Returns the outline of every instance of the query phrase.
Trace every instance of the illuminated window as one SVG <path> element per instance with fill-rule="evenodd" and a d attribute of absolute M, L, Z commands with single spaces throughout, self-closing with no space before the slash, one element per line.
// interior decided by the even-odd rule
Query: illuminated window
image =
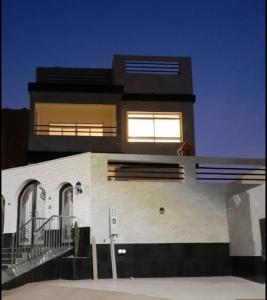
<path fill-rule="evenodd" d="M 70 124 L 64 123 L 50 123 L 49 126 L 49 135 L 54 135 L 59 136 L 57 135 L 66 136 L 103 136 L 103 124 L 74 124 L 68 123 Z"/>
<path fill-rule="evenodd" d="M 181 113 L 155 112 L 127 112 L 128 126 L 128 142 L 156 142 L 173 143 L 177 143 L 182 141 L 181 119 Z"/>

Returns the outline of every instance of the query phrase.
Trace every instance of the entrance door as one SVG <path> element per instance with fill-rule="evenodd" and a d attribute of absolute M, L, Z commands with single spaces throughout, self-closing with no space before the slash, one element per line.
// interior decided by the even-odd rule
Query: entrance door
<path fill-rule="evenodd" d="M 20 227 L 19 245 L 31 245 L 32 243 L 34 230 L 41 225 L 38 219 L 32 220 L 32 218 L 45 218 L 45 199 L 42 195 L 44 190 L 41 187 L 40 182 L 34 181 L 29 184 L 24 188 L 19 197 L 19 201 L 18 224 L 18 230 Z"/>
<path fill-rule="evenodd" d="M 73 213 L 73 188 L 70 184 L 66 184 L 61 188 L 60 193 L 60 210 L 59 208 L 61 219 L 62 240 L 62 242 L 71 242 L 72 219 Z"/>

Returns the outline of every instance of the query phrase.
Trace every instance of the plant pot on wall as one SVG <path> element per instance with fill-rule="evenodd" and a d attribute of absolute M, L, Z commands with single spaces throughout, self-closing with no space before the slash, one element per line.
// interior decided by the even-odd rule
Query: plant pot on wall
<path fill-rule="evenodd" d="M 61 260 L 61 279 L 75 280 L 88 279 L 93 279 L 92 262 L 91 258 L 85 257 L 75 257 L 72 255 L 67 257 L 63 257 Z"/>
<path fill-rule="evenodd" d="M 73 250 L 74 256 L 72 260 L 73 262 L 73 280 L 78 279 L 76 273 L 76 259 L 78 255 L 79 245 L 79 241 L 80 237 L 78 224 L 76 220 L 75 222 L 72 233 L 73 237 Z"/>

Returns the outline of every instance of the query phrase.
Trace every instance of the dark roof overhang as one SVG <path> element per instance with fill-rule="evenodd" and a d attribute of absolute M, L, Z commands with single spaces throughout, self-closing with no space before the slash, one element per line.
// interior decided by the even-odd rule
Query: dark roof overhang
<path fill-rule="evenodd" d="M 139 100 L 146 101 L 172 101 L 191 102 L 195 102 L 195 95 L 181 94 L 138 94 L 126 93 L 122 95 L 122 100 L 129 101 L 141 101 Z"/>
<path fill-rule="evenodd" d="M 123 86 L 117 85 L 95 85 L 77 84 L 47 83 L 39 82 L 37 83 L 28 83 L 28 91 L 46 91 L 51 92 L 49 91 L 56 92 L 79 92 L 98 93 L 123 93 Z"/>

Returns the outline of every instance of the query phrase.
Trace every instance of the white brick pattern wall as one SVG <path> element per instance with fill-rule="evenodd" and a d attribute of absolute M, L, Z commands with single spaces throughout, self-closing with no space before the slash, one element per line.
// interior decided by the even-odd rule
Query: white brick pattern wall
<path fill-rule="evenodd" d="M 16 231 L 17 221 L 18 201 L 18 197 L 25 184 L 32 180 L 36 180 L 41 183 L 46 192 L 46 216 L 47 218 L 54 214 L 54 215 L 58 215 L 59 211 L 59 191 L 64 183 L 70 183 L 74 187 L 79 180 L 82 184 L 83 193 L 78 195 L 74 191 L 73 196 L 73 214 L 77 219 L 80 227 L 91 226 L 90 211 L 90 198 L 89 194 L 90 178 L 90 153 L 86 153 L 84 154 L 76 155 L 46 162 L 39 163 L 21 167 L 9 169 L 2 171 L 2 194 L 6 201 L 5 210 L 4 233 L 11 233 Z M 50 205 L 52 209 L 48 209 Z"/>

